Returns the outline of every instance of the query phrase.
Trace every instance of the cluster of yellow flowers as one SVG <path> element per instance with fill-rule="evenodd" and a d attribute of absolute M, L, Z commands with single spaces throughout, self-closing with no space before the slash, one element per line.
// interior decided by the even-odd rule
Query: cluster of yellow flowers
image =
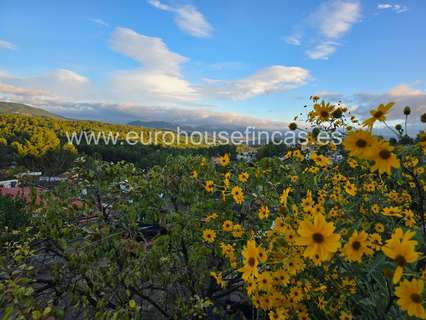
<path fill-rule="evenodd" d="M 237 271 L 244 284 L 244 290 L 254 306 L 271 319 L 309 319 L 316 314 L 342 319 L 362 318 L 362 309 L 354 295 L 366 305 L 370 304 L 381 318 L 407 315 L 426 319 L 424 305 L 424 283 L 426 272 L 423 253 L 426 246 L 426 230 L 424 213 L 426 184 L 424 165 L 426 148 L 421 139 L 416 146 L 396 148 L 374 136 L 371 131 L 376 121 L 384 121 L 386 114 L 392 107 L 393 103 L 380 106 L 371 112 L 372 117 L 363 123 L 369 130 L 346 128 L 348 132 L 339 151 L 348 155 L 343 161 L 332 161 L 331 156 L 337 147 L 319 147 L 314 150 L 303 151 L 298 148 L 288 151 L 282 160 L 277 159 L 257 164 L 253 167 L 232 166 L 228 154 L 219 159 L 220 169 L 215 177 L 203 177 L 205 191 L 213 197 L 219 194 L 223 204 L 223 212 L 208 215 L 204 222 L 203 238 L 208 246 L 218 249 L 222 257 L 227 263 L 223 270 L 215 270 L 211 272 L 220 287 L 226 287 L 230 273 L 226 268 Z M 338 119 L 341 126 L 347 109 L 322 102 L 314 104 L 314 110 L 308 116 L 315 124 Z M 382 309 L 374 304 L 384 300 L 388 301 Z M 382 292 L 375 301 L 372 296 L 377 292 Z M 371 282 L 376 284 L 375 289 L 370 289 Z M 223 176 L 219 183 L 217 175 Z"/>

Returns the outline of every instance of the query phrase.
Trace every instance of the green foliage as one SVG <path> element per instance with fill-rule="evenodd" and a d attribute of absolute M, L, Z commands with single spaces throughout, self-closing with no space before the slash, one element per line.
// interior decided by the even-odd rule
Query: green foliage
<path fill-rule="evenodd" d="M 14 233 L 22 227 L 26 225 L 29 220 L 29 216 L 25 207 L 25 203 L 19 199 L 15 199 L 8 197 L 0 196 L 0 246 L 6 241 L 14 238 L 13 232 Z"/>

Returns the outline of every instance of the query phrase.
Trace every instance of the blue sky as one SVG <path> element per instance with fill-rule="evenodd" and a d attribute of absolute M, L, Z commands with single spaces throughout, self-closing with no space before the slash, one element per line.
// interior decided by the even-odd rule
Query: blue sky
<path fill-rule="evenodd" d="M 64 1 L 0 0 L 0 99 L 23 102 L 78 118 L 91 118 L 112 121 L 124 121 L 135 119 L 177 121 L 192 124 L 253 124 L 259 126 L 281 126 L 302 110 L 311 95 L 318 94 L 331 100 L 341 100 L 362 116 L 368 108 L 383 100 L 394 100 L 401 106 L 410 103 L 419 115 L 426 110 L 426 78 L 426 0 L 396 2 L 345 0 L 317 1 L 227 1 L 217 0 L 187 1 L 125 1 Z"/>

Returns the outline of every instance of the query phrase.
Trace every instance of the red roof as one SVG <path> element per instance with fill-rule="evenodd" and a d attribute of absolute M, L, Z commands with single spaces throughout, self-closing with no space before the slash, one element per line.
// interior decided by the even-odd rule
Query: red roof
<path fill-rule="evenodd" d="M 33 199 L 35 193 L 36 198 L 36 202 L 38 205 L 41 201 L 39 194 L 44 191 L 44 190 L 40 188 L 24 187 L 8 188 L 4 188 L 0 187 L 0 193 L 1 195 L 10 197 L 15 198 L 19 198 L 27 202 L 31 202 Z"/>

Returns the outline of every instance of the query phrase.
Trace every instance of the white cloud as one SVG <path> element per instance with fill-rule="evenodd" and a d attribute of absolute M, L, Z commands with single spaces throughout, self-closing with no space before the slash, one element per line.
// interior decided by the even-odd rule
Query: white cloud
<path fill-rule="evenodd" d="M 99 18 L 91 18 L 88 20 L 102 27 L 108 27 L 109 25 L 108 23 L 103 20 Z"/>
<path fill-rule="evenodd" d="M 352 25 L 359 21 L 361 14 L 361 6 L 358 1 L 348 0 L 332 0 L 322 4 L 313 15 L 313 20 L 314 25 L 318 26 L 319 38 L 319 43 L 313 49 L 309 49 L 307 52 L 308 57 L 313 60 L 320 59 L 326 59 L 336 51 L 338 44 L 337 40 L 341 38 L 351 29 Z"/>
<path fill-rule="evenodd" d="M 34 76 L 14 76 L 4 73 L 0 73 L 0 93 L 4 97 L 12 98 L 15 96 L 29 98 L 39 101 L 39 100 L 66 99 L 78 99 L 87 98 L 92 90 L 89 79 L 73 71 L 65 69 L 58 69 L 51 72 Z"/>
<path fill-rule="evenodd" d="M 170 50 L 161 38 L 149 37 L 138 33 L 130 29 L 124 28 L 117 28 L 113 33 L 110 44 L 112 48 L 118 52 L 128 56 L 141 64 L 141 67 L 134 70 L 117 72 L 113 77 L 111 81 L 112 89 L 114 95 L 128 98 L 131 101 L 145 101 L 148 99 L 156 103 L 171 103 L 175 100 L 179 101 L 184 100 L 195 100 L 197 96 L 195 89 L 183 77 L 181 73 L 181 65 L 189 59 Z"/>
<path fill-rule="evenodd" d="M 16 45 L 15 45 L 12 43 L 5 40 L 1 40 L 0 38 L 0 49 L 15 50 L 17 49 Z"/>
<path fill-rule="evenodd" d="M 377 7 L 378 10 L 391 10 L 397 13 L 397 14 L 402 13 L 408 11 L 408 7 L 399 4 L 395 4 L 383 3 L 382 4 L 378 4 Z"/>
<path fill-rule="evenodd" d="M 161 38 L 151 37 L 140 34 L 131 29 L 118 27 L 113 33 L 110 43 L 113 49 L 143 64 L 145 69 L 176 75 L 180 74 L 180 65 L 188 60 L 187 58 L 171 51 L 163 41 Z"/>
<path fill-rule="evenodd" d="M 357 1 L 333 0 L 328 2 L 323 3 L 315 14 L 316 21 L 319 25 L 320 33 L 327 39 L 340 39 L 345 33 L 349 31 L 353 24 L 360 20 L 361 14 L 361 7 L 359 2 Z"/>
<path fill-rule="evenodd" d="M 332 54 L 336 51 L 336 46 L 338 45 L 334 42 L 324 42 L 311 49 L 307 50 L 307 54 L 309 58 L 315 60 L 322 59 L 326 60 Z"/>
<path fill-rule="evenodd" d="M 299 67 L 292 67 L 277 65 L 259 70 L 252 75 L 242 79 L 226 81 L 207 79 L 202 89 L 207 95 L 222 99 L 242 100 L 262 95 L 278 92 L 282 92 L 304 85 L 309 79 L 309 71 Z"/>
<path fill-rule="evenodd" d="M 388 92 L 388 94 L 393 97 L 413 97 L 425 95 L 425 93 L 418 89 L 411 88 L 409 85 L 405 84 L 401 84 L 391 88 Z"/>
<path fill-rule="evenodd" d="M 24 88 L 0 82 L 0 93 L 4 98 L 9 97 L 9 98 L 14 96 L 19 97 L 35 97 L 40 96 L 47 95 L 47 93 L 43 91 Z"/>
<path fill-rule="evenodd" d="M 313 12 L 296 27 L 297 32 L 285 39 L 288 44 L 300 46 L 302 44 L 302 38 L 306 35 L 307 40 L 303 42 L 311 45 L 306 51 L 307 57 L 314 60 L 321 59 L 326 59 L 334 53 L 335 53 L 339 44 L 338 40 L 342 38 L 352 27 L 356 23 L 361 19 L 361 5 L 359 0 L 330 0 L 321 3 Z"/>
<path fill-rule="evenodd" d="M 187 5 L 176 8 L 176 12 L 177 14 L 175 18 L 177 25 L 184 31 L 196 37 L 208 37 L 212 34 L 213 30 L 211 26 L 200 12 L 194 7 L 190 5 Z"/>
<path fill-rule="evenodd" d="M 166 11 L 171 11 L 173 10 L 171 6 L 167 5 L 166 5 L 162 3 L 158 0 L 149 0 L 148 2 L 153 6 L 161 10 Z"/>
<path fill-rule="evenodd" d="M 64 69 L 58 69 L 51 75 L 56 79 L 61 82 L 68 82 L 83 83 L 87 83 L 89 80 L 85 77 L 77 73 L 70 70 Z"/>
<path fill-rule="evenodd" d="M 301 45 L 301 41 L 300 36 L 296 35 L 291 35 L 293 36 L 289 36 L 285 38 L 285 40 L 288 44 L 296 46 L 300 46 Z"/>
<path fill-rule="evenodd" d="M 206 19 L 200 11 L 195 7 L 191 5 L 186 5 L 172 6 L 161 3 L 159 0 L 149 0 L 148 2 L 153 6 L 161 10 L 166 11 L 173 12 L 175 15 L 175 21 L 179 28 L 183 31 L 195 37 L 204 38 L 211 36 L 213 32 L 213 28 Z"/>

